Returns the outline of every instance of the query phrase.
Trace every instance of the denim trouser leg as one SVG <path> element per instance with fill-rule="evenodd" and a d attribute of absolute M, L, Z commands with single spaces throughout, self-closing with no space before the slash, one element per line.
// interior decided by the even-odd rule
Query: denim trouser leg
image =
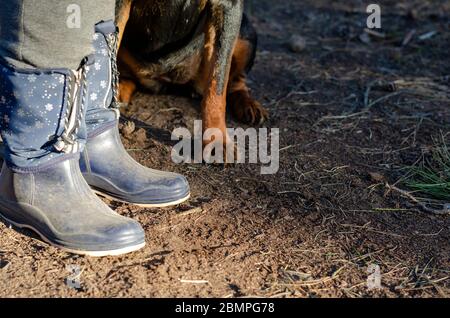
<path fill-rule="evenodd" d="M 95 69 L 92 58 L 86 61 L 85 57 L 93 53 L 92 39 L 95 32 L 94 26 L 98 21 L 114 18 L 115 0 L 61 0 L 57 1 L 45 0 L 8 0 L 3 3 L 0 12 L 0 132 L 6 147 L 4 156 L 8 164 L 17 171 L 35 171 L 44 168 L 53 162 L 60 161 L 78 154 L 82 149 L 86 139 L 85 116 L 86 111 L 85 102 L 89 94 L 87 85 L 83 85 L 83 76 L 88 76 L 89 72 Z"/>
<path fill-rule="evenodd" d="M 99 21 L 113 19 L 115 10 L 115 0 L 9 0 L 2 1 L 0 13 L 0 56 L 10 64 L 20 68 L 32 67 L 41 68 L 63 68 L 76 69 L 85 56 L 92 54 L 92 37 L 94 33 L 94 25 Z"/>

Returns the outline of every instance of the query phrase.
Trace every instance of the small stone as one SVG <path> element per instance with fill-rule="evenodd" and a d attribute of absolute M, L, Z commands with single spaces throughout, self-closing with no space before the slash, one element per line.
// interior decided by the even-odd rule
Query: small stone
<path fill-rule="evenodd" d="M 140 128 L 140 129 L 136 131 L 134 138 L 138 144 L 142 145 L 146 143 L 148 140 L 146 130 L 142 128 Z"/>
<path fill-rule="evenodd" d="M 382 182 L 386 180 L 385 176 L 382 175 L 378 173 L 374 172 L 370 172 L 369 174 L 372 180 L 378 182 Z"/>
<path fill-rule="evenodd" d="M 369 34 L 365 32 L 363 33 L 359 36 L 360 41 L 363 43 L 367 44 L 371 43 L 371 39 Z"/>
<path fill-rule="evenodd" d="M 305 50 L 306 46 L 306 39 L 303 37 L 299 35 L 294 35 L 289 39 L 288 44 L 289 48 L 292 52 L 299 53 Z"/>
<path fill-rule="evenodd" d="M 125 138 L 131 138 L 131 136 L 135 130 L 136 129 L 135 124 L 135 123 L 131 121 L 127 121 L 123 126 L 122 128 L 122 132 Z"/>
<path fill-rule="evenodd" d="M 271 22 L 270 24 L 270 28 L 273 30 L 280 32 L 283 31 L 284 28 L 282 24 L 275 22 Z"/>
<path fill-rule="evenodd" d="M 448 213 L 450 213 L 450 203 L 446 203 L 445 205 L 444 203 L 444 211 Z"/>

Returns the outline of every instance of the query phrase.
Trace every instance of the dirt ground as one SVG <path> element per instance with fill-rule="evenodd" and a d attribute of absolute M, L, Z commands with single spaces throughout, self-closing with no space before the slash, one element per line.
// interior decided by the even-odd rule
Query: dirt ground
<path fill-rule="evenodd" d="M 251 4 L 251 18 L 261 37 L 256 64 L 250 76 L 252 92 L 268 109 L 271 117 L 266 127 L 280 128 L 281 154 L 280 170 L 276 176 L 261 176 L 259 165 L 216 166 L 200 165 L 174 165 L 170 159 L 170 133 L 175 127 L 192 126 L 193 120 L 199 118 L 199 100 L 181 96 L 153 96 L 140 92 L 130 108 L 124 111 L 125 118 L 136 123 L 136 130 L 123 139 L 132 156 L 147 166 L 180 172 L 188 176 L 192 189 L 192 200 L 176 208 L 153 210 L 109 202 L 119 213 L 137 219 L 147 232 L 146 248 L 128 256 L 99 259 L 69 255 L 0 224 L 0 296 L 124 297 L 450 297 L 450 218 L 423 212 L 397 191 L 389 190 L 386 184 L 394 185 L 405 173 L 405 167 L 417 161 L 433 144 L 432 138 L 450 132 L 449 54 L 450 44 L 450 6 L 448 1 L 378 1 L 383 9 L 381 34 L 365 34 L 367 1 L 255 0 Z M 370 290 L 367 286 L 370 265 L 380 265 L 382 289 Z M 69 264 L 80 266 L 81 289 L 73 289 L 66 285 Z M 288 45 L 291 35 L 302 36 L 306 41 L 303 51 L 293 52 Z M 375 80 L 387 82 L 401 80 L 395 87 L 381 84 Z M 230 127 L 241 125 L 229 118 Z"/>

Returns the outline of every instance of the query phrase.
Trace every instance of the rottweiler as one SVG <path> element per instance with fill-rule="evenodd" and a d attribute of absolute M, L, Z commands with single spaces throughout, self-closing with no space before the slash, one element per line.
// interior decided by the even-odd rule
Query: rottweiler
<path fill-rule="evenodd" d="M 222 142 L 226 144 L 229 142 L 226 132 L 226 114 L 227 106 L 236 119 L 247 124 L 260 124 L 268 118 L 268 112 L 251 95 L 246 83 L 247 75 L 254 63 L 257 46 L 257 33 L 244 12 L 244 0 L 117 0 L 116 20 L 119 30 L 119 50 L 118 61 L 120 76 L 119 100 L 125 104 L 129 103 L 138 88 L 144 88 L 156 94 L 169 85 L 187 85 L 202 96 L 202 111 L 203 129 L 219 128 L 223 135 Z M 220 141 L 214 136 L 204 142 Z"/>

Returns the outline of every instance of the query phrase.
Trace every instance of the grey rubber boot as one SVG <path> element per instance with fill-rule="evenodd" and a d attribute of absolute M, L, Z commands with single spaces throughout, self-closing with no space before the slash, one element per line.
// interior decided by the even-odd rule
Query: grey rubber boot
<path fill-rule="evenodd" d="M 187 180 L 182 176 L 176 173 L 164 172 L 144 167 L 135 161 L 127 152 L 122 144 L 117 127 L 114 127 L 89 140 L 82 154 L 80 165 L 83 175 L 88 183 L 96 193 L 107 198 L 122 202 L 135 204 L 144 207 L 154 208 L 172 206 L 186 201 L 190 195 L 190 189 Z"/>
<path fill-rule="evenodd" d="M 72 159 L 61 162 L 46 170 L 34 173 L 15 173 L 4 163 L 0 178 L 0 214 L 6 222 L 20 228 L 28 228 L 37 233 L 44 241 L 65 251 L 73 253 L 94 256 L 120 255 L 140 249 L 145 245 L 145 233 L 137 222 L 119 215 L 113 211 L 94 194 L 80 173 L 78 159 Z"/>
<path fill-rule="evenodd" d="M 90 92 L 87 102 L 87 114 L 86 121 L 88 136 L 86 147 L 81 157 L 80 166 L 83 174 L 89 185 L 99 194 L 114 200 L 134 204 L 145 207 L 163 207 L 175 205 L 186 201 L 190 195 L 190 189 L 186 178 L 178 174 L 150 169 L 141 165 L 133 159 L 123 147 L 118 130 L 118 122 L 120 115 L 118 107 L 117 94 L 118 77 L 116 56 L 117 52 L 117 30 L 113 21 L 97 23 L 94 36 L 95 62 L 94 68 L 87 78 Z"/>
<path fill-rule="evenodd" d="M 140 249 L 145 245 L 144 231 L 138 223 L 115 213 L 95 195 L 82 176 L 79 166 L 80 153 L 84 148 L 86 141 L 85 114 L 85 98 L 88 93 L 86 78 L 92 63 L 87 58 L 78 71 L 64 69 L 52 70 L 19 70 L 7 65 L 0 66 L 0 129 L 5 145 L 5 160 L 0 177 L 0 215 L 6 222 L 21 228 L 28 228 L 36 232 L 45 241 L 68 252 L 93 256 L 119 255 Z"/>

